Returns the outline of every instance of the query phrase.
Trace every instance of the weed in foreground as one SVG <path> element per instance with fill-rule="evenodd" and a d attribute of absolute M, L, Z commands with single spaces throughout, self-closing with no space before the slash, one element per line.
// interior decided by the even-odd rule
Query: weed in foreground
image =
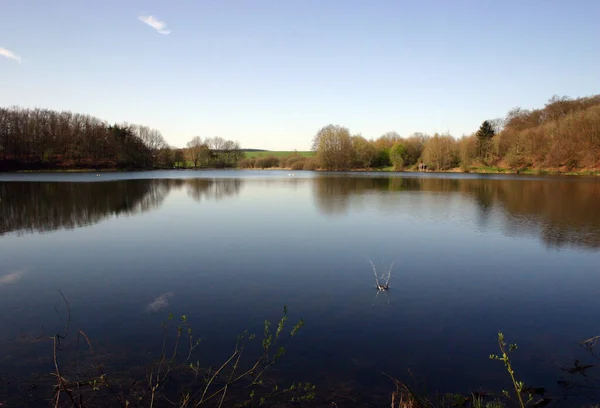
<path fill-rule="evenodd" d="M 519 405 L 521 408 L 525 408 L 529 403 L 533 401 L 533 397 L 531 393 L 528 394 L 528 398 L 525 402 L 522 396 L 525 386 L 523 382 L 516 379 L 514 370 L 510 361 L 509 354 L 517 350 L 517 344 L 513 343 L 507 346 L 503 333 L 499 331 L 498 336 L 498 342 L 501 355 L 491 354 L 489 359 L 502 361 L 504 363 L 506 370 L 509 374 L 518 400 Z M 510 393 L 504 389 L 503 394 L 509 397 Z"/>
<path fill-rule="evenodd" d="M 159 357 L 147 368 L 146 375 L 123 374 L 115 372 L 107 373 L 94 352 L 90 338 L 81 330 L 76 332 L 75 355 L 75 370 L 63 369 L 61 354 L 73 364 L 73 357 L 66 342 L 69 333 L 70 319 L 70 306 L 61 291 L 68 315 L 64 332 L 51 337 L 39 336 L 37 340 L 51 339 L 55 382 L 53 389 L 52 407 L 66 406 L 78 408 L 111 406 L 152 408 L 165 406 L 182 408 L 213 407 L 252 407 L 264 405 L 270 402 L 299 402 L 313 399 L 315 387 L 309 383 L 293 383 L 287 386 L 276 384 L 268 376 L 268 372 L 284 355 L 286 350 L 280 343 L 286 338 L 294 337 L 305 323 L 300 319 L 291 329 L 286 329 L 287 307 L 283 309 L 283 316 L 273 329 L 269 321 L 265 321 L 259 352 L 253 351 L 253 357 L 245 358 L 245 351 L 250 344 L 257 344 L 257 336 L 246 331 L 239 335 L 233 351 L 225 361 L 216 367 L 204 368 L 195 357 L 195 353 L 201 342 L 194 334 L 185 315 L 175 320 L 172 314 L 162 325 L 163 341 Z M 93 358 L 92 370 L 81 369 L 82 362 L 89 369 L 88 364 L 80 359 L 82 340 Z"/>

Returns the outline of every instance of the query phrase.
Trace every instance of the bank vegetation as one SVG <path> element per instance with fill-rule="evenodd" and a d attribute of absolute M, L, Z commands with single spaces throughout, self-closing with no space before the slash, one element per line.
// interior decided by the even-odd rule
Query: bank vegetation
<path fill-rule="evenodd" d="M 127 123 L 113 124 L 92 116 L 65 111 L 59 112 L 46 109 L 27 109 L 16 107 L 0 108 L 0 171 L 28 170 L 113 169 L 141 170 L 145 169 L 162 168 L 210 167 L 215 168 L 236 167 L 238 162 L 243 156 L 239 143 L 219 137 L 205 138 L 193 137 L 183 149 L 169 146 L 159 130 L 145 126 Z"/>
<path fill-rule="evenodd" d="M 404 138 L 394 131 L 386 133 L 375 139 L 368 139 L 360 134 L 353 134 L 347 127 L 331 124 L 320 129 L 312 140 L 312 150 L 316 153 L 314 158 L 297 156 L 281 157 L 269 156 L 256 159 L 248 158 L 240 162 L 240 166 L 257 168 L 282 167 L 298 170 L 316 168 L 333 171 L 384 169 L 400 171 L 407 170 L 498 172 L 554 171 L 564 173 L 600 170 L 600 95 L 576 99 L 554 96 L 540 109 L 529 110 L 518 107 L 510 110 L 505 117 L 485 120 L 474 133 L 458 138 L 449 134 L 437 134 L 414 133 Z"/>
<path fill-rule="evenodd" d="M 408 170 L 484 172 L 537 172 L 550 171 L 563 173 L 600 172 L 600 95 L 577 98 L 553 96 L 543 108 L 530 110 L 518 107 L 510 110 L 505 117 L 485 120 L 473 134 L 456 137 L 448 133 L 432 135 L 418 132 L 404 137 L 393 131 L 368 139 L 361 134 L 353 134 L 347 127 L 330 124 L 320 129 L 312 139 L 313 156 L 298 151 L 285 155 L 266 152 L 262 156 L 246 155 L 238 142 L 218 137 L 192 137 L 184 148 L 171 147 L 157 129 L 127 123 L 112 124 L 92 116 L 44 109 L 0 108 L 0 170 L 53 169 L 115 169 L 186 168 L 284 168 L 292 170 L 319 170 L 340 171 L 373 169 L 403 171 Z"/>

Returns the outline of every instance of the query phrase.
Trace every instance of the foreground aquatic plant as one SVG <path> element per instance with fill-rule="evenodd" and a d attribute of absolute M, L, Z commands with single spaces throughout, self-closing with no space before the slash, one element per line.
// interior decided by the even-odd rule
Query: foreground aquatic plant
<path fill-rule="evenodd" d="M 391 408 L 472 408 L 505 408 L 505 404 L 493 396 L 483 393 L 473 393 L 469 395 L 457 394 L 447 394 L 439 396 L 433 400 L 429 398 L 424 394 L 419 393 L 405 383 L 385 374 L 388 377 L 394 382 L 396 389 L 391 396 Z"/>
<path fill-rule="evenodd" d="M 69 302 L 60 292 L 67 310 L 67 319 L 64 331 L 51 337 L 38 336 L 36 340 L 51 339 L 53 344 L 52 355 L 55 381 L 52 407 L 67 406 L 76 408 L 110 406 L 155 408 L 164 406 L 184 408 L 201 407 L 259 406 L 271 401 L 306 401 L 314 398 L 314 386 L 309 383 L 293 383 L 287 386 L 275 384 L 267 376 L 268 370 L 283 357 L 286 351 L 280 343 L 285 338 L 294 337 L 305 323 L 301 320 L 287 330 L 287 306 L 283 310 L 283 316 L 273 328 L 267 319 L 264 323 L 260 352 L 253 351 L 248 358 L 244 358 L 246 349 L 258 336 L 245 331 L 238 336 L 233 353 L 216 367 L 206 367 L 193 357 L 202 340 L 195 336 L 185 314 L 176 320 L 171 313 L 162 325 L 163 339 L 160 354 L 148 368 L 145 377 L 128 370 L 125 374 L 112 371 L 105 373 L 104 366 L 97 357 L 89 337 L 82 331 L 76 331 L 75 356 L 67 352 L 69 348 L 66 341 L 69 336 L 71 318 Z M 83 340 L 93 359 L 90 366 L 85 360 L 80 360 L 80 344 Z M 60 360 L 64 353 L 63 359 L 68 361 L 71 370 L 64 370 Z"/>
<path fill-rule="evenodd" d="M 176 336 L 171 349 L 168 348 L 169 324 L 174 318 L 170 314 L 167 323 L 163 323 L 164 341 L 160 357 L 152 369 L 148 378 L 148 386 L 151 395 L 150 404 L 151 408 L 159 396 L 170 402 L 163 392 L 165 385 L 175 371 L 187 372 L 193 375 L 193 379 L 181 392 L 179 407 L 198 407 L 208 405 L 222 407 L 231 388 L 235 385 L 243 382 L 250 391 L 247 401 L 236 401 L 236 405 L 245 406 L 263 405 L 268 399 L 288 394 L 301 394 L 291 396 L 292 400 L 306 400 L 314 397 L 314 386 L 308 383 L 295 383 L 287 387 L 274 386 L 266 392 L 264 378 L 266 373 L 285 353 L 285 347 L 277 346 L 284 334 L 285 325 L 288 319 L 286 306 L 274 332 L 269 321 L 265 320 L 262 342 L 262 352 L 248 368 L 242 369 L 242 358 L 249 342 L 256 339 L 256 335 L 245 331 L 239 335 L 233 353 L 217 368 L 202 368 L 199 361 L 192 361 L 192 353 L 201 341 L 194 338 L 186 316 L 182 316 L 176 330 Z M 287 337 L 293 337 L 304 325 L 303 320 L 299 320 L 288 333 Z M 183 341 L 187 345 L 182 359 L 178 361 L 179 348 Z"/>
<path fill-rule="evenodd" d="M 517 350 L 517 344 L 513 343 L 507 346 L 503 333 L 499 331 L 498 336 L 498 342 L 501 355 L 491 354 L 489 359 L 501 361 L 504 363 L 506 370 L 509 373 L 520 407 L 525 408 L 533 399 L 532 395 L 528 393 L 528 397 L 527 401 L 523 401 L 522 394 L 525 386 L 523 382 L 516 379 L 514 370 L 508 354 Z M 508 398 L 509 394 L 508 391 L 502 391 Z"/>
<path fill-rule="evenodd" d="M 389 378 L 394 382 L 396 389 L 391 396 L 391 408 L 435 408 L 435 405 L 430 400 L 416 392 L 406 384 L 388 375 Z"/>

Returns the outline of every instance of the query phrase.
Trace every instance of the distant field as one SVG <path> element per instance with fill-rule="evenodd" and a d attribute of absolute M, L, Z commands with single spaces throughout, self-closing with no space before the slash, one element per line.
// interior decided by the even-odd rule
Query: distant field
<path fill-rule="evenodd" d="M 245 157 L 252 158 L 270 156 L 280 157 L 284 156 L 299 155 L 305 157 L 313 157 L 316 153 L 312 151 L 255 151 L 253 152 L 245 152 Z"/>

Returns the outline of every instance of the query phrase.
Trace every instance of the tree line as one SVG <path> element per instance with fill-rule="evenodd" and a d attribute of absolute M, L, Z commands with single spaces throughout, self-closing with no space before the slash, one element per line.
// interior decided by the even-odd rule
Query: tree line
<path fill-rule="evenodd" d="M 0 108 L 0 170 L 45 169 L 89 168 L 98 169 L 139 169 L 189 167 L 235 167 L 239 159 L 243 157 L 239 143 L 216 137 L 203 140 L 198 137 L 193 138 L 185 149 L 171 148 L 158 130 L 145 126 L 126 123 L 112 124 L 93 116 L 65 111 L 59 112 L 46 109 L 28 109 L 16 107 Z"/>
<path fill-rule="evenodd" d="M 193 137 L 184 148 L 170 147 L 159 131 L 145 126 L 125 123 L 111 124 L 93 116 L 68 112 L 60 112 L 44 109 L 0 108 L 0 170 L 88 168 L 102 169 L 197 168 L 251 167 L 256 168 L 280 167 L 309 170 L 320 169 L 338 171 L 356 169 L 391 168 L 395 170 L 424 169 L 439 171 L 460 168 L 465 171 L 477 170 L 484 166 L 518 171 L 528 169 L 552 169 L 568 171 L 600 168 L 600 95 L 575 99 L 553 96 L 542 109 L 529 110 L 515 107 L 505 117 L 484 121 L 475 133 L 456 138 L 449 134 L 433 134 L 415 133 L 405 138 L 394 132 L 389 132 L 375 139 L 368 139 L 359 134 L 352 134 L 348 128 L 337 125 L 328 125 L 319 130 L 312 141 L 312 149 L 316 154 L 314 158 L 297 155 L 282 157 L 245 158 L 238 142 L 218 137 L 201 138 Z"/>
<path fill-rule="evenodd" d="M 449 134 L 433 134 L 414 133 L 408 137 L 401 137 L 397 132 L 389 132 L 376 139 L 368 140 L 360 134 L 352 134 L 348 128 L 337 125 L 328 125 L 319 130 L 312 140 L 312 150 L 316 152 L 317 165 L 322 169 L 336 171 L 390 167 L 396 170 L 413 169 L 449 170 L 455 168 L 461 168 L 466 171 L 483 166 L 516 170 L 533 169 L 554 169 L 568 171 L 586 169 L 598 169 L 600 165 L 600 95 L 575 99 L 553 96 L 542 109 L 530 110 L 514 107 L 505 117 L 484 121 L 475 133 L 456 138 Z"/>
<path fill-rule="evenodd" d="M 225 139 L 220 137 L 211 137 L 203 139 L 197 135 L 187 143 L 186 148 L 177 151 L 177 163 L 186 163 L 190 162 L 194 168 L 201 167 L 214 167 L 218 168 L 237 167 L 238 162 L 244 158 L 244 153 L 241 149 L 239 142 Z"/>

